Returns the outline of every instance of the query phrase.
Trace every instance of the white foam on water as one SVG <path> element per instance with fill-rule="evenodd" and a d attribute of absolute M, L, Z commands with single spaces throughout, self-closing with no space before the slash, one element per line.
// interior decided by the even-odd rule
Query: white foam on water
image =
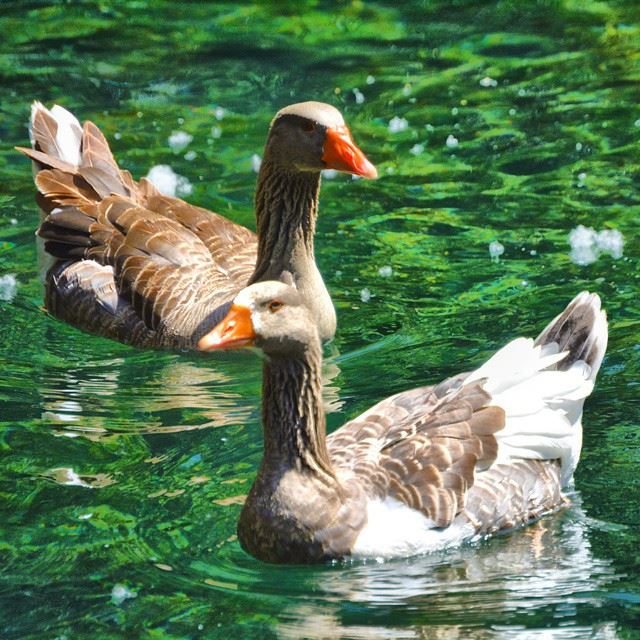
<path fill-rule="evenodd" d="M 251 164 L 252 168 L 255 173 L 258 173 L 260 169 L 262 161 L 262 158 L 257 154 L 253 154 L 251 158 Z"/>
<path fill-rule="evenodd" d="M 498 81 L 488 76 L 486 76 L 479 81 L 479 84 L 483 87 L 487 88 L 491 87 L 495 87 L 498 85 Z"/>
<path fill-rule="evenodd" d="M 395 116 L 389 121 L 388 128 L 391 133 L 397 133 L 403 131 L 407 129 L 409 125 L 408 121 L 404 118 L 399 117 Z"/>
<path fill-rule="evenodd" d="M 454 135 L 450 134 L 449 134 L 447 138 L 445 143 L 448 148 L 454 148 L 458 146 L 459 144 L 459 140 Z"/>
<path fill-rule="evenodd" d="M 193 190 L 193 186 L 186 177 L 176 174 L 170 166 L 161 164 L 151 167 L 146 177 L 162 194 L 170 196 L 186 196 L 191 194 Z"/>
<path fill-rule="evenodd" d="M 571 248 L 570 255 L 571 261 L 578 265 L 585 266 L 594 263 L 602 253 L 606 254 L 615 259 L 620 259 L 623 255 L 624 243 L 624 236 L 618 229 L 605 229 L 598 231 L 591 227 L 586 227 L 583 225 L 579 225 L 569 233 L 568 240 Z"/>
<path fill-rule="evenodd" d="M 137 593 L 131 590 L 126 586 L 122 584 L 115 584 L 111 592 L 111 598 L 113 603 L 118 606 L 122 604 L 126 599 L 132 599 L 137 597 Z"/>
<path fill-rule="evenodd" d="M 175 151 L 180 151 L 185 148 L 190 144 L 193 139 L 193 136 L 183 131 L 175 131 L 168 137 L 168 143 L 170 148 Z"/>
<path fill-rule="evenodd" d="M 18 282 L 14 274 L 7 274 L 0 277 L 0 301 L 12 302 L 17 293 L 18 286 Z"/>
<path fill-rule="evenodd" d="M 505 247 L 498 241 L 492 241 L 489 245 L 489 252 L 492 262 L 499 262 L 501 255 L 505 252 Z"/>

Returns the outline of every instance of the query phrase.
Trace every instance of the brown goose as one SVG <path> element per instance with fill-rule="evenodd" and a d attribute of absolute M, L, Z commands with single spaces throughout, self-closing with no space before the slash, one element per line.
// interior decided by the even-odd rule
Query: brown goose
<path fill-rule="evenodd" d="M 238 535 L 244 550 L 268 562 L 306 563 L 338 558 L 407 556 L 453 546 L 465 540 L 525 524 L 558 507 L 563 501 L 562 488 L 570 482 L 580 454 L 582 404 L 592 389 L 607 345 L 607 323 L 597 295 L 582 292 L 534 339 L 519 338 L 509 343 L 475 371 L 448 379 L 437 386 L 417 388 L 385 399 L 326 438 L 320 391 L 321 346 L 317 325 L 298 292 L 281 282 L 262 282 L 248 287 L 236 297 L 226 318 L 198 343 L 202 350 L 227 349 L 254 345 L 265 352 L 263 391 L 264 458 L 240 516 Z"/>
<path fill-rule="evenodd" d="M 37 232 L 45 241 L 45 251 L 57 260 L 46 275 L 46 308 L 55 316 L 79 328 L 137 346 L 194 348 L 197 340 L 223 317 L 233 296 L 246 284 L 279 277 L 288 272 L 318 321 L 321 339 L 330 339 L 336 327 L 335 310 L 314 260 L 314 237 L 321 169 L 330 168 L 369 178 L 377 177 L 376 169 L 354 143 L 339 111 L 330 105 L 316 102 L 297 103 L 279 111 L 272 122 L 257 183 L 255 203 L 258 235 L 214 213 L 158 192 L 146 178 L 136 183 L 128 172 L 119 169 L 100 130 L 88 120 L 83 128 L 72 114 L 57 105 L 50 111 L 37 102 L 33 105 L 30 131 L 33 149 L 19 148 L 33 160 L 40 208 L 46 215 Z"/>

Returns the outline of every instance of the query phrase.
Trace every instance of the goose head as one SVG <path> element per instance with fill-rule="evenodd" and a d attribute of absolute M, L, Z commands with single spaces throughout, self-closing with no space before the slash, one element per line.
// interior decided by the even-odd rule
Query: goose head
<path fill-rule="evenodd" d="M 287 284 L 275 281 L 264 281 L 249 286 L 241 291 L 234 300 L 226 316 L 214 329 L 199 340 L 198 349 L 204 351 L 235 349 L 246 347 L 258 347 L 268 356 L 293 356 L 304 353 L 311 344 L 319 343 L 317 326 L 298 291 Z"/>
<path fill-rule="evenodd" d="M 295 172 L 318 172 L 324 169 L 332 169 L 353 174 L 367 178 L 377 178 L 377 171 L 375 167 L 355 144 L 339 110 L 328 104 L 312 101 L 290 105 L 280 110 L 272 121 L 264 155 L 266 160 Z"/>

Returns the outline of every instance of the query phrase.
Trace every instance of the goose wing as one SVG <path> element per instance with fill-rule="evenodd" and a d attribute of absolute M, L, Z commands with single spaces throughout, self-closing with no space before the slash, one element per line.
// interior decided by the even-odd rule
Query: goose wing
<path fill-rule="evenodd" d="M 505 417 L 502 408 L 490 404 L 491 396 L 482 389 L 482 381 L 463 385 L 466 375 L 459 375 L 433 387 L 422 387 L 395 395 L 379 403 L 357 418 L 349 422 L 329 437 L 329 451 L 336 468 L 355 474 L 370 498 L 393 498 L 422 513 L 440 527 L 450 524 L 463 507 L 467 491 L 473 485 L 475 470 L 486 468 L 495 460 L 498 448 L 495 433 L 504 427 Z"/>
<path fill-rule="evenodd" d="M 60 272 L 57 281 L 62 288 L 54 294 L 62 299 L 64 290 L 69 292 L 69 300 L 82 296 L 101 314 L 127 316 L 126 326 L 131 326 L 133 312 L 146 329 L 180 341 L 201 333 L 214 324 L 220 314 L 219 307 L 245 284 L 253 271 L 257 247 L 255 234 L 223 217 L 175 198 L 162 195 L 145 178 L 136 183 L 128 172 L 120 170 L 103 135 L 93 123 L 87 121 L 82 128 L 73 115 L 58 106 L 48 111 L 37 103 L 33 107 L 31 126 L 32 149 L 19 149 L 35 161 L 39 205 L 46 216 L 38 231 L 49 254 L 64 261 L 90 260 L 103 267 Z"/>

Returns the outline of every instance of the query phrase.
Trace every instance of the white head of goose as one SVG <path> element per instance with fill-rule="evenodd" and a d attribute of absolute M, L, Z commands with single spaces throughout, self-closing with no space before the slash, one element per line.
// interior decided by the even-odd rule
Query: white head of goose
<path fill-rule="evenodd" d="M 607 323 L 597 295 L 582 292 L 534 339 L 519 338 L 509 343 L 475 371 L 455 376 L 435 386 L 417 388 L 389 397 L 326 437 L 321 395 L 321 347 L 316 323 L 298 291 L 280 282 L 263 282 L 248 287 L 236 297 L 225 319 L 198 343 L 203 351 L 253 346 L 265 351 L 262 412 L 264 435 L 264 458 L 240 516 L 238 538 L 246 551 L 267 562 L 306 563 L 350 557 L 395 557 L 427 552 L 455 545 L 472 538 L 523 525 L 559 507 L 563 502 L 562 488 L 570 481 L 580 454 L 582 405 L 592 388 L 607 346 Z"/>
<path fill-rule="evenodd" d="M 328 168 L 374 179 L 377 171 L 354 142 L 338 109 L 320 102 L 305 102 L 285 107 L 273 118 L 259 174 L 255 200 L 258 235 L 217 214 L 189 204 L 177 198 L 163 195 L 145 178 L 136 183 L 128 172 L 119 168 L 101 131 L 89 121 L 81 125 L 71 113 L 56 105 L 50 111 L 36 101 L 32 109 L 30 132 L 33 149 L 19 148 L 33 160 L 38 203 L 45 216 L 38 230 L 47 254 L 56 260 L 46 275 L 45 307 L 55 316 L 79 328 L 138 346 L 194 348 L 198 339 L 221 319 L 234 295 L 245 285 L 289 274 L 318 321 L 321 339 L 330 339 L 335 332 L 336 322 L 334 307 L 314 260 L 314 238 L 321 170 Z"/>

